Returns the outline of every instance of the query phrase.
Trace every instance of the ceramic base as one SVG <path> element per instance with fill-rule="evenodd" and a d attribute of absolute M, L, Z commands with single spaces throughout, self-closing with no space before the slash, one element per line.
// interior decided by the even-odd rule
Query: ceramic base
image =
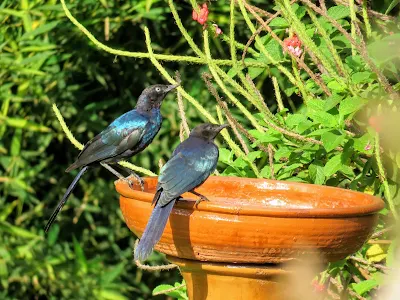
<path fill-rule="evenodd" d="M 182 259 L 170 256 L 166 256 L 168 260 L 178 265 L 182 275 L 186 282 L 189 299 L 194 300 L 218 300 L 222 299 L 237 300 L 278 300 L 293 298 L 287 295 L 292 291 L 288 285 L 294 273 L 291 271 L 283 269 L 282 266 L 273 264 L 265 265 L 211 263 Z"/>

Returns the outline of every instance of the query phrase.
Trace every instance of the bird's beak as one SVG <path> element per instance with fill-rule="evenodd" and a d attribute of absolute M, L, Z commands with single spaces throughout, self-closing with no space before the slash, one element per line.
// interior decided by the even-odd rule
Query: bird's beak
<path fill-rule="evenodd" d="M 228 124 L 223 124 L 219 126 L 217 130 L 218 130 L 219 133 L 222 129 L 229 127 L 231 126 Z"/>
<path fill-rule="evenodd" d="M 174 85 L 168 85 L 166 89 L 165 88 L 165 93 L 167 93 L 173 90 L 179 86 L 181 85 L 178 83 Z"/>

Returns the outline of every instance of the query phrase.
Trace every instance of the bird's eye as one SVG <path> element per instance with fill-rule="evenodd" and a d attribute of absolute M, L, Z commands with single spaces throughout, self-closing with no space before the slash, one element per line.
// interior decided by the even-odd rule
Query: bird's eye
<path fill-rule="evenodd" d="M 161 88 L 160 87 L 156 87 L 155 90 L 157 92 L 161 92 Z"/>

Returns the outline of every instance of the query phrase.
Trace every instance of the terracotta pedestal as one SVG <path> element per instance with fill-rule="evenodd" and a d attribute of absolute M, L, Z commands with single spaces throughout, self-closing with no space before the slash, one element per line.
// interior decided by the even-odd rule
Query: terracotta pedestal
<path fill-rule="evenodd" d="M 195 300 L 244 299 L 290 299 L 281 295 L 291 289 L 290 284 L 281 284 L 293 275 L 296 279 L 293 284 L 303 278 L 308 266 L 313 265 L 318 257 L 325 263 L 339 260 L 359 250 L 372 233 L 378 217 L 377 212 L 384 207 L 383 201 L 378 198 L 362 193 L 336 188 L 291 182 L 229 177 L 211 177 L 197 190 L 209 198 L 211 202 L 201 202 L 196 209 L 194 205 L 196 199 L 190 193 L 182 196 L 194 201 L 178 201 L 174 207 L 161 239 L 154 249 L 167 254 L 171 261 L 179 265 L 188 286 L 189 298 Z M 120 206 L 128 227 L 139 237 L 143 232 L 152 210 L 151 204 L 158 178 L 145 178 L 145 191 L 132 190 L 125 182 L 118 182 L 115 187 L 120 194 Z M 289 270 L 281 264 L 293 261 L 308 261 L 305 268 Z"/>
<path fill-rule="evenodd" d="M 284 282 L 287 282 L 289 277 L 292 273 L 276 265 L 260 266 L 262 265 L 212 263 L 208 263 L 175 258 L 177 257 L 167 256 L 168 260 L 178 265 L 182 275 L 186 283 L 189 299 L 198 300 L 203 300 L 207 299 L 212 300 L 227 299 L 231 300 L 242 299 L 287 299 L 287 291 Z"/>

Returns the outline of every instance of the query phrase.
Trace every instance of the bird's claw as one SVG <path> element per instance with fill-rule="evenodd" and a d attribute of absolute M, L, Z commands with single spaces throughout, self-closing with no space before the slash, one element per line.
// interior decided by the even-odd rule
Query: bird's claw
<path fill-rule="evenodd" d="M 132 174 L 131 176 L 132 176 L 136 179 L 139 184 L 141 188 L 141 191 L 144 191 L 144 183 L 145 183 L 143 179 L 140 177 L 136 175 L 136 176 Z M 133 190 L 133 182 L 131 187 L 131 184 L 130 186 Z"/>
<path fill-rule="evenodd" d="M 198 197 L 200 198 L 195 202 L 195 206 L 197 209 L 198 204 L 201 202 L 206 201 L 210 201 L 207 197 L 203 196 Z"/>

